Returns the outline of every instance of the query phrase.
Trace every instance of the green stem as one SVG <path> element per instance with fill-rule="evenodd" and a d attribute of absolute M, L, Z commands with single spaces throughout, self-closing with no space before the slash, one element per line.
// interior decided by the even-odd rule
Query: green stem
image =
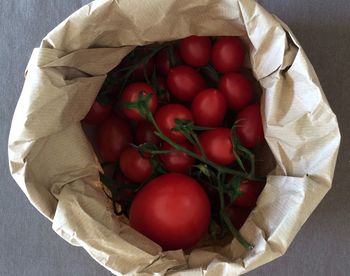
<path fill-rule="evenodd" d="M 221 214 L 221 215 L 228 228 L 233 235 L 244 248 L 248 250 L 252 250 L 254 247 L 254 246 L 246 241 L 240 233 L 233 225 L 229 217 L 224 213 Z"/>

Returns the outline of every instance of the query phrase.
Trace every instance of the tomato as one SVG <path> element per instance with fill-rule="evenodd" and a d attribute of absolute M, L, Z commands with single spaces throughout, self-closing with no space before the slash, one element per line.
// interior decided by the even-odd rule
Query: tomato
<path fill-rule="evenodd" d="M 91 107 L 89 111 L 83 120 L 84 123 L 95 125 L 101 123 L 109 117 L 112 111 L 112 104 L 108 104 L 104 105 L 100 103 L 97 101 L 95 101 Z"/>
<path fill-rule="evenodd" d="M 239 230 L 243 225 L 247 219 L 252 210 L 251 208 L 247 208 L 235 206 L 230 206 L 228 210 L 228 214 L 232 223 L 235 228 Z"/>
<path fill-rule="evenodd" d="M 125 176 L 132 181 L 136 183 L 141 183 L 147 180 L 152 174 L 153 170 L 152 165 L 150 159 L 143 157 L 136 148 L 128 147 L 122 151 L 120 158 L 120 169 Z"/>
<path fill-rule="evenodd" d="M 96 141 L 98 151 L 102 157 L 103 161 L 113 162 L 118 161 L 120 157 L 121 151 L 129 145 L 132 141 L 132 133 L 131 128 L 127 122 L 117 117 L 113 116 L 104 121 L 100 127 L 97 132 Z"/>
<path fill-rule="evenodd" d="M 121 100 L 122 104 L 128 103 L 132 103 L 137 102 L 138 99 L 141 93 L 145 95 L 149 94 L 153 94 L 149 101 L 148 106 L 150 111 L 153 113 L 156 111 L 158 102 L 156 93 L 153 91 L 152 87 L 145 83 L 141 82 L 135 82 L 137 83 L 132 83 L 128 85 L 125 89 L 122 94 Z M 122 110 L 126 117 L 133 120 L 138 121 L 144 120 L 139 111 L 135 108 L 129 108 L 123 107 Z"/>
<path fill-rule="evenodd" d="M 189 120 L 194 121 L 191 112 L 185 106 L 178 104 L 167 104 L 158 110 L 155 115 L 155 120 L 158 126 L 163 133 L 169 138 L 178 143 L 185 142 L 187 138 L 181 133 L 172 129 L 176 127 L 176 119 Z"/>
<path fill-rule="evenodd" d="M 197 71 L 192 68 L 188 66 L 181 65 L 170 69 L 167 79 L 168 88 L 174 97 L 180 100 L 185 101 L 191 101 L 199 92 L 205 88 L 205 81 L 203 77 Z"/>
<path fill-rule="evenodd" d="M 160 157 L 165 169 L 169 172 L 186 173 L 188 172 L 190 168 L 194 165 L 195 161 L 193 157 L 190 156 L 183 152 L 177 151 L 170 145 L 168 143 L 164 143 L 161 148 L 161 150 L 173 150 L 175 151 L 167 154 L 161 154 Z M 188 142 L 184 142 L 186 143 L 180 143 L 179 145 L 191 151 L 193 151 L 193 145 Z"/>
<path fill-rule="evenodd" d="M 221 92 L 216 89 L 210 88 L 202 91 L 195 97 L 192 103 L 191 111 L 194 118 L 194 121 L 196 125 L 207 127 L 213 127 L 221 125 L 225 117 L 226 111 L 226 107 L 227 107 L 225 99 Z"/>
<path fill-rule="evenodd" d="M 199 135 L 199 141 L 202 146 L 205 153 L 208 159 L 220 165 L 228 165 L 235 161 L 235 157 L 233 153 L 233 145 L 231 139 L 231 130 L 227 128 L 218 128 L 210 130 L 204 132 Z M 197 146 L 194 150 L 198 153 L 200 152 Z"/>
<path fill-rule="evenodd" d="M 211 41 L 209 37 L 205 36 L 193 36 L 195 35 L 182 39 L 179 46 L 181 56 L 185 63 L 191 66 L 196 67 L 206 66 L 209 62 L 211 54 Z"/>
<path fill-rule="evenodd" d="M 252 181 L 246 180 L 247 181 L 242 181 L 240 184 L 239 191 L 243 193 L 243 194 L 236 198 L 234 204 L 238 206 L 245 207 L 254 207 L 259 196 L 264 187 L 265 184 L 261 182 L 256 181 Z"/>
<path fill-rule="evenodd" d="M 163 76 L 167 76 L 171 67 L 169 53 L 170 49 L 168 48 L 163 48 L 156 56 L 155 61 L 157 72 L 158 73 Z M 173 52 L 175 61 L 176 64 L 182 63 L 181 62 L 178 49 L 178 48 L 174 48 Z"/>
<path fill-rule="evenodd" d="M 203 236 L 207 232 L 210 220 L 210 203 L 204 190 L 196 180 L 186 175 L 174 173 L 170 173 L 155 178 L 139 191 L 131 205 L 129 216 L 131 226 L 161 246 L 165 250 L 173 250 L 190 248 L 196 244 Z"/>
<path fill-rule="evenodd" d="M 135 140 L 136 144 L 141 144 L 148 143 L 152 144 L 159 145 L 161 141 L 159 137 L 155 135 L 155 130 L 154 126 L 150 123 L 146 121 L 143 121 L 139 123 L 136 129 Z"/>
<path fill-rule="evenodd" d="M 133 73 L 134 79 L 138 81 L 143 81 L 145 78 L 145 73 L 146 73 L 148 78 L 150 78 L 151 77 L 154 70 L 155 64 L 153 57 L 152 59 L 151 57 L 148 62 L 146 64 L 142 64 L 137 67 Z"/>
<path fill-rule="evenodd" d="M 237 37 L 228 36 L 218 37 L 212 49 L 211 61 L 216 70 L 222 73 L 237 71 L 242 67 L 244 60 L 245 51 L 241 40 Z"/>
<path fill-rule="evenodd" d="M 234 110 L 239 110 L 245 107 L 252 101 L 253 97 L 253 89 L 252 85 L 246 77 L 241 74 L 235 73 L 227 73 L 221 77 L 219 83 L 219 90 L 221 91 L 225 98 L 229 107 Z"/>
<path fill-rule="evenodd" d="M 257 104 L 253 104 L 248 106 L 239 112 L 236 118 L 237 130 L 236 128 L 237 135 L 242 145 L 248 148 L 252 148 L 260 144 L 264 141 L 264 135 L 261 115 L 260 112 L 260 106 Z"/>

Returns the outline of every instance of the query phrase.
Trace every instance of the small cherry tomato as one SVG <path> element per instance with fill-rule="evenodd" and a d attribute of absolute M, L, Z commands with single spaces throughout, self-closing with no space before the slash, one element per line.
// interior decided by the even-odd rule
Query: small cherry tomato
<path fill-rule="evenodd" d="M 158 73 L 163 76 L 167 76 L 171 67 L 172 67 L 170 63 L 170 59 L 169 55 L 171 50 L 170 48 L 163 48 L 156 56 L 155 61 L 157 72 Z M 175 64 L 177 64 L 181 63 L 181 61 L 179 53 L 178 48 L 173 48 L 174 59 Z"/>
<path fill-rule="evenodd" d="M 135 140 L 136 144 L 141 144 L 148 143 L 156 145 L 159 145 L 161 141 L 159 137 L 155 135 L 155 130 L 154 126 L 150 123 L 146 121 L 143 121 L 139 123 L 136 129 Z"/>
<path fill-rule="evenodd" d="M 150 159 L 144 157 L 140 154 L 138 150 L 132 147 L 128 147 L 122 151 L 120 158 L 120 169 L 125 176 L 132 181 L 136 183 L 141 183 L 147 180 L 152 174 L 153 170 L 152 165 Z"/>
<path fill-rule="evenodd" d="M 207 127 L 215 127 L 221 125 L 225 117 L 227 105 L 224 97 L 220 91 L 216 89 L 210 88 L 202 91 L 195 97 L 192 103 L 191 111 L 194 118 L 195 124 L 200 126 Z"/>
<path fill-rule="evenodd" d="M 234 110 L 239 110 L 247 106 L 252 101 L 253 97 L 253 90 L 252 85 L 246 77 L 241 74 L 235 73 L 227 73 L 222 76 L 219 82 L 219 90 L 221 91 L 225 98 L 229 107 Z"/>
<path fill-rule="evenodd" d="M 138 231 L 157 243 L 165 250 L 187 249 L 195 245 L 207 232 L 210 220 L 210 203 L 205 192 L 199 183 L 194 179 L 186 175 L 174 173 L 170 173 L 155 178 L 139 191 L 131 205 L 129 216 L 131 226 Z"/>
<path fill-rule="evenodd" d="M 103 161 L 114 162 L 119 160 L 122 150 L 128 146 L 132 141 L 132 133 L 131 128 L 127 122 L 115 116 L 112 116 L 105 121 L 104 121 L 100 127 L 97 132 L 96 141 L 98 151 L 102 157 Z"/>
<path fill-rule="evenodd" d="M 245 180 L 247 181 L 242 181 L 240 184 L 239 191 L 243 193 L 243 194 L 236 198 L 234 204 L 241 207 L 254 207 L 259 196 L 265 185 L 263 182 L 253 181 Z"/>
<path fill-rule="evenodd" d="M 173 96 L 180 100 L 185 101 L 191 101 L 199 92 L 205 88 L 205 81 L 203 77 L 197 71 L 192 68 L 188 66 L 181 65 L 170 69 L 167 80 L 168 87 Z"/>
<path fill-rule="evenodd" d="M 264 141 L 264 135 L 261 115 L 260 110 L 260 106 L 257 104 L 253 104 L 246 107 L 239 112 L 236 118 L 236 123 L 237 127 L 236 129 L 237 135 L 242 145 L 248 148 L 252 148 L 260 144 Z"/>
<path fill-rule="evenodd" d="M 158 109 L 155 115 L 155 120 L 158 126 L 163 133 L 169 138 L 178 143 L 185 142 L 187 138 L 183 134 L 172 129 L 176 127 L 176 119 L 183 120 L 189 120 L 194 121 L 191 112 L 185 106 L 178 104 L 168 104 Z"/>
<path fill-rule="evenodd" d="M 243 45 L 241 41 L 238 37 L 227 36 L 223 36 L 218 38 L 214 44 L 212 51 L 211 57 L 211 61 L 213 65 L 216 70 L 222 73 L 230 72 L 234 72 L 238 70 L 242 67 L 244 60 L 245 51 Z"/>
<path fill-rule="evenodd" d="M 194 165 L 195 161 L 194 158 L 181 151 L 176 151 L 175 150 L 172 146 L 167 143 L 164 143 L 161 148 L 161 150 L 174 150 L 174 152 L 173 152 L 166 154 L 161 154 L 160 157 L 165 169 L 169 172 L 186 173 L 188 172 L 190 168 Z M 188 142 L 184 142 L 186 143 L 180 143 L 179 145 L 191 151 L 193 151 L 193 146 Z"/>
<path fill-rule="evenodd" d="M 251 208 L 240 207 L 236 206 L 230 206 L 228 209 L 228 214 L 232 223 L 234 227 L 238 230 L 241 228 L 247 219 L 252 210 Z"/>
<path fill-rule="evenodd" d="M 152 94 L 152 95 L 148 103 L 148 105 L 150 112 L 154 113 L 156 111 L 158 102 L 157 97 L 157 96 L 153 90 L 152 87 L 145 83 L 141 82 L 135 82 L 137 83 L 132 83 L 128 85 L 125 89 L 122 94 L 121 100 L 122 104 L 131 103 L 135 103 L 138 99 L 142 92 L 144 96 L 145 95 Z M 132 108 L 122 107 L 123 112 L 125 116 L 136 121 L 140 121 L 144 120 L 140 113 L 136 108 Z"/>
<path fill-rule="evenodd" d="M 204 132 L 199 135 L 199 141 L 208 159 L 220 165 L 228 165 L 235 161 L 235 157 L 233 153 L 233 145 L 231 139 L 231 130 L 227 128 L 218 128 L 210 130 Z M 198 147 L 195 148 L 196 153 L 200 153 Z"/>
<path fill-rule="evenodd" d="M 209 62 L 211 54 L 211 41 L 209 37 L 205 36 L 193 36 L 195 35 L 182 39 L 179 46 L 181 56 L 185 63 L 191 66 L 196 67 L 206 66 Z"/>
<path fill-rule="evenodd" d="M 91 107 L 89 111 L 83 120 L 83 122 L 87 124 L 96 125 L 101 123 L 105 120 L 111 115 L 112 111 L 112 104 L 105 104 L 107 105 L 102 104 L 97 101 L 95 101 Z"/>

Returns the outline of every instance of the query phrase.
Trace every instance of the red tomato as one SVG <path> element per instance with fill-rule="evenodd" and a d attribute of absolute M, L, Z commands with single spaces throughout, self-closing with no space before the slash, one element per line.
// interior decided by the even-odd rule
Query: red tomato
<path fill-rule="evenodd" d="M 161 246 L 165 250 L 173 250 L 190 248 L 196 244 L 203 236 L 207 232 L 210 220 L 210 203 L 205 192 L 198 182 L 192 178 L 182 174 L 170 173 L 161 176 L 154 179 L 138 192 L 131 206 L 129 216 L 131 226 Z"/>
<path fill-rule="evenodd" d="M 146 121 L 143 121 L 139 123 L 136 130 L 135 139 L 136 144 L 141 144 L 148 143 L 152 144 L 159 145 L 161 141 L 159 137 L 155 135 L 155 130 L 154 126 L 150 123 Z"/>
<path fill-rule="evenodd" d="M 142 64 L 136 68 L 136 69 L 133 73 L 134 79 L 138 81 L 143 81 L 145 78 L 145 71 L 149 79 L 151 77 L 154 70 L 155 65 L 154 58 L 150 58 L 147 64 Z"/>
<path fill-rule="evenodd" d="M 156 64 L 156 68 L 158 73 L 163 76 L 167 76 L 171 67 L 170 63 L 169 50 L 168 48 L 163 48 L 156 56 L 155 62 Z M 180 59 L 179 54 L 178 48 L 174 48 L 174 56 L 176 64 L 181 63 Z"/>
<path fill-rule="evenodd" d="M 160 155 L 160 159 L 162 160 L 164 167 L 168 172 L 187 173 L 192 166 L 193 166 L 195 162 L 194 158 L 190 156 L 183 152 L 177 151 L 170 145 L 168 143 L 164 143 L 161 148 L 161 150 L 174 150 L 174 152 L 167 154 L 162 154 Z M 184 142 L 186 143 L 180 143 L 179 145 L 191 151 L 193 151 L 193 145 L 188 142 Z"/>
<path fill-rule="evenodd" d="M 132 133 L 131 128 L 127 122 L 117 117 L 112 116 L 104 122 L 100 127 L 97 132 L 96 140 L 97 148 L 103 160 L 104 161 L 113 162 L 118 161 L 120 157 L 121 151 L 129 145 L 132 141 Z"/>
<path fill-rule="evenodd" d="M 179 47 L 181 56 L 185 63 L 191 66 L 196 67 L 206 66 L 209 62 L 211 54 L 211 41 L 209 37 L 203 36 L 193 36 L 195 35 L 185 38 L 180 41 L 180 45 Z"/>
<path fill-rule="evenodd" d="M 219 82 L 219 90 L 221 91 L 225 98 L 229 107 L 234 110 L 239 110 L 245 107 L 252 101 L 253 97 L 253 89 L 252 85 L 246 77 L 240 74 L 236 73 L 227 73 L 222 76 Z"/>
<path fill-rule="evenodd" d="M 191 101 L 199 92 L 205 88 L 205 81 L 203 77 L 197 71 L 192 68 L 188 66 L 181 65 L 173 68 L 170 70 L 168 75 L 167 80 L 168 87 L 171 93 L 178 99 L 184 101 Z"/>
<path fill-rule="evenodd" d="M 178 143 L 185 142 L 187 138 L 181 133 L 172 129 L 176 127 L 176 119 L 187 120 L 193 120 L 192 114 L 185 106 L 178 104 L 169 104 L 160 108 L 155 115 L 155 120 L 158 126 L 163 133 L 169 138 Z"/>
<path fill-rule="evenodd" d="M 224 96 L 216 89 L 210 88 L 202 91 L 195 97 L 192 103 L 191 111 L 194 118 L 196 125 L 207 127 L 213 127 L 221 125 L 225 117 L 227 105 Z"/>
<path fill-rule="evenodd" d="M 260 112 L 260 106 L 257 104 L 253 104 L 248 106 L 239 112 L 236 118 L 237 130 L 237 135 L 242 145 L 248 148 L 252 148 L 260 144 L 264 141 L 264 135 L 261 115 Z"/>
<path fill-rule="evenodd" d="M 94 125 L 102 123 L 105 120 L 111 115 L 112 109 L 112 104 L 108 104 L 104 105 L 102 104 L 97 101 L 95 101 L 91 107 L 89 111 L 83 120 L 84 123 L 90 124 Z"/>
<path fill-rule="evenodd" d="M 237 197 L 234 203 L 235 205 L 243 207 L 254 207 L 259 196 L 264 187 L 265 184 L 261 182 L 255 181 L 251 181 L 247 180 L 242 182 L 241 181 L 239 190 L 243 193 L 241 196 Z"/>
<path fill-rule="evenodd" d="M 152 96 L 149 101 L 148 106 L 150 111 L 153 113 L 156 111 L 158 102 L 157 97 L 157 96 L 153 90 L 152 87 L 145 83 L 141 82 L 137 82 L 131 84 L 127 86 L 123 92 L 121 99 L 122 104 L 123 103 L 133 103 L 137 101 L 141 93 L 145 93 L 143 95 L 152 94 Z M 132 120 L 139 121 L 144 120 L 139 111 L 135 108 L 127 108 L 123 107 L 123 113 L 130 119 L 134 119 Z"/>
<path fill-rule="evenodd" d="M 120 169 L 125 176 L 132 181 L 136 183 L 141 183 L 147 180 L 152 174 L 153 170 L 151 162 L 148 158 L 143 157 L 138 150 L 132 147 L 128 147 L 122 151 L 120 158 Z"/>
<path fill-rule="evenodd" d="M 241 40 L 237 37 L 228 36 L 218 37 L 213 47 L 211 57 L 211 61 L 216 70 L 223 73 L 235 71 L 239 70 L 243 66 L 245 51 Z"/>
<path fill-rule="evenodd" d="M 223 165 L 228 165 L 235 161 L 235 157 L 233 153 L 233 145 L 231 139 L 231 130 L 227 128 L 217 128 L 215 129 L 206 131 L 200 134 L 198 138 L 208 159 L 218 164 Z M 198 153 L 200 152 L 197 146 L 194 150 Z"/>
<path fill-rule="evenodd" d="M 253 209 L 241 207 L 235 206 L 230 206 L 228 210 L 228 213 L 232 223 L 235 228 L 239 230 L 243 225 L 247 219 L 252 210 Z"/>

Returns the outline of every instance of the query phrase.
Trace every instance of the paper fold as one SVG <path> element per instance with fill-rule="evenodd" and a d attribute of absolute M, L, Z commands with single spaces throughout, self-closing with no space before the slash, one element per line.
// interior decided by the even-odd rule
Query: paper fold
<path fill-rule="evenodd" d="M 34 50 L 26 70 L 26 80 L 13 119 L 9 141 L 9 158 L 11 173 L 32 204 L 44 215 L 53 222 L 53 229 L 63 238 L 74 245 L 81 246 L 97 261 L 115 274 L 144 275 L 162 275 L 167 272 L 171 275 L 238 275 L 251 270 L 284 254 L 300 228 L 330 188 L 340 141 L 340 134 L 336 118 L 329 106 L 313 68 L 300 45 L 287 26 L 252 0 L 214 0 L 174 1 L 98 0 L 80 9 L 59 25 L 43 39 L 41 47 Z M 100 188 L 99 175 L 100 165 L 79 123 L 88 111 L 105 79 L 107 72 L 113 68 L 136 46 L 155 42 L 176 40 L 192 34 L 216 36 L 223 35 L 237 35 L 242 37 L 248 50 L 250 65 L 263 90 L 261 109 L 266 139 L 277 163 L 276 168 L 271 173 L 254 210 L 241 230 L 242 235 L 256 247 L 247 253 L 235 240 L 223 247 L 212 246 L 197 248 L 187 255 L 180 251 L 162 252 L 160 247 L 125 224 L 123 220 L 114 216 L 107 206 L 107 200 Z"/>

